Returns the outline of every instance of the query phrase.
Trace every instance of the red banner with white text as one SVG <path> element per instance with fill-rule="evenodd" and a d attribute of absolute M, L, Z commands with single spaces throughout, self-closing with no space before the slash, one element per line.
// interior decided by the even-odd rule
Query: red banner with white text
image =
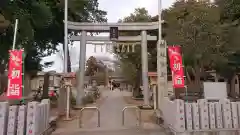
<path fill-rule="evenodd" d="M 171 60 L 172 56 L 177 56 L 181 55 L 181 50 L 180 46 L 169 46 L 168 49 L 168 54 L 170 62 L 170 67 L 172 71 L 173 69 L 173 67 L 174 63 L 173 62 L 175 61 Z"/>
<path fill-rule="evenodd" d="M 168 54 L 170 62 L 170 67 L 172 72 L 172 76 L 173 86 L 175 88 L 184 88 L 185 86 L 184 74 L 182 58 L 181 54 L 181 50 L 180 46 L 169 46 L 168 49 Z"/>
<path fill-rule="evenodd" d="M 21 99 L 22 97 L 22 90 L 23 82 L 22 78 L 23 66 L 22 67 L 23 61 L 23 57 L 22 59 L 23 54 L 23 50 L 10 50 L 9 53 L 9 63 L 8 78 L 8 82 L 7 97 L 10 99 Z"/>

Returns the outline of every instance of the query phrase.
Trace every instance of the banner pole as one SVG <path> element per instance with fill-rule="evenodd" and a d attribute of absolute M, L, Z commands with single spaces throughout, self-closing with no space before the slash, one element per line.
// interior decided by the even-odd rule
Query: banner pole
<path fill-rule="evenodd" d="M 13 39 L 13 43 L 12 50 L 14 50 L 16 45 L 16 39 L 18 27 L 18 19 L 16 19 L 15 22 L 14 35 Z"/>
<path fill-rule="evenodd" d="M 184 81 L 185 85 L 185 88 L 184 86 L 185 90 L 185 95 L 187 100 L 185 101 L 188 102 L 188 97 L 187 99 L 188 95 L 187 83 L 186 80 L 187 80 L 186 77 L 187 79 L 186 74 L 187 76 L 186 72 L 187 73 L 184 62 L 184 55 L 182 50 L 181 48 L 182 60 L 182 66 L 184 73 L 185 71 L 184 75 L 185 73 L 184 77 L 185 83 Z"/>
<path fill-rule="evenodd" d="M 22 97 L 24 96 L 24 72 L 25 74 L 24 69 L 25 69 L 24 64 L 24 56 L 25 58 L 24 50 L 22 50 Z M 24 98 L 22 98 L 22 101 L 23 105 L 25 102 Z"/>

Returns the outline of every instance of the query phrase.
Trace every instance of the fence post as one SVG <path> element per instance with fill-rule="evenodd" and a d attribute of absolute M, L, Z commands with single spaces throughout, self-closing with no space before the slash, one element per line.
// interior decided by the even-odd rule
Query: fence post
<path fill-rule="evenodd" d="M 8 102 L 0 102 L 0 135 L 6 135 L 7 133 L 7 127 L 8 113 L 8 109 L 9 105 Z"/>
<path fill-rule="evenodd" d="M 43 99 L 41 102 L 45 104 L 45 112 L 44 117 L 45 115 L 45 127 L 44 125 L 45 129 L 49 128 L 49 124 L 50 110 L 50 100 L 48 99 Z"/>
<path fill-rule="evenodd" d="M 30 102 L 28 103 L 27 114 L 27 126 L 26 135 L 37 135 L 38 133 L 38 121 L 39 119 L 38 114 L 37 112 L 39 111 L 38 106 L 38 102 L 37 102 L 33 101 L 35 102 Z"/>
<path fill-rule="evenodd" d="M 40 134 L 45 131 L 44 125 L 45 127 L 45 121 L 44 116 L 45 118 L 44 113 L 44 103 L 40 103 L 39 105 L 38 103 L 38 118 L 39 118 L 37 122 L 38 124 L 38 133 Z"/>
<path fill-rule="evenodd" d="M 25 121 L 26 119 L 26 115 L 27 111 L 26 113 L 27 109 L 26 111 L 26 105 L 23 105 L 19 107 L 18 111 L 18 115 L 17 122 L 18 120 L 17 126 L 18 124 L 17 129 L 17 135 L 25 135 L 26 133 L 25 129 L 26 127 Z"/>
<path fill-rule="evenodd" d="M 17 131 L 16 126 L 17 128 L 17 120 L 18 110 L 18 106 L 14 105 L 15 106 L 10 106 L 9 109 L 8 122 L 7 135 L 15 135 L 16 131 Z"/>

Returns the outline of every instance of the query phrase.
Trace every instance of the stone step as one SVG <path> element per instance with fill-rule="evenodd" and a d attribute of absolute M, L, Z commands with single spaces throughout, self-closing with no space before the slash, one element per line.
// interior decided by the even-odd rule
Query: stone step
<path fill-rule="evenodd" d="M 166 134 L 163 128 L 151 129 L 145 129 L 137 127 L 129 127 L 111 128 L 103 128 L 99 127 L 101 128 L 94 128 L 84 129 L 86 128 L 80 129 L 76 129 L 67 131 L 66 129 L 64 130 L 58 130 L 58 131 L 53 133 L 52 135 L 65 135 L 63 134 L 72 135 L 114 135 L 112 134 L 117 135 L 166 135 Z"/>

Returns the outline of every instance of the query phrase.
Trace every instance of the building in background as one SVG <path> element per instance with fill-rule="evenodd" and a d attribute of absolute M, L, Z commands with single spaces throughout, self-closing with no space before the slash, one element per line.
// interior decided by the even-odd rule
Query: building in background
<path fill-rule="evenodd" d="M 30 84 L 30 89 L 34 91 L 34 90 L 38 90 L 41 86 L 42 89 L 44 81 L 44 75 L 48 72 L 44 72 L 40 71 L 41 72 L 38 72 L 36 76 L 32 78 L 31 77 Z M 58 73 L 54 71 L 51 71 L 47 73 L 50 73 L 49 80 L 49 89 L 52 90 L 58 89 L 60 87 L 60 83 L 62 74 Z"/>

